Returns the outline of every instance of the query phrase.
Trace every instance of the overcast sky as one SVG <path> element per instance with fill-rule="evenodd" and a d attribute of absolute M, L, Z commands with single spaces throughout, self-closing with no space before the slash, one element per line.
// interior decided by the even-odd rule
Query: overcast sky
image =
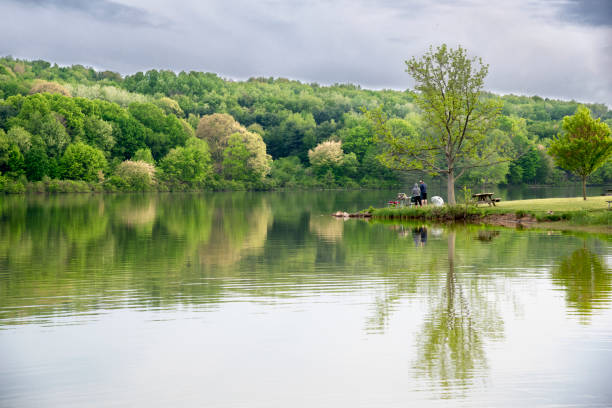
<path fill-rule="evenodd" d="M 0 54 L 29 59 L 43 59 L 63 65 L 80 64 L 127 73 L 150 69 L 192 70 L 214 72 L 225 78 L 244 79 L 252 76 L 283 77 L 324 84 L 355 83 L 367 88 L 405 89 L 414 86 L 404 68 L 404 60 L 424 53 L 430 45 L 461 45 L 490 65 L 486 88 L 497 93 L 511 93 L 612 104 L 612 0 L 514 0 L 510 1 L 478 0 L 326 0 L 0 0 Z"/>

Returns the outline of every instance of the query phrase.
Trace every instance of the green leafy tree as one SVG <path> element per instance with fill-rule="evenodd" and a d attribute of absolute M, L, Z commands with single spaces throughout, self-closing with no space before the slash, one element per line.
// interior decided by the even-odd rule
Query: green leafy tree
<path fill-rule="evenodd" d="M 266 152 L 266 146 L 259 134 L 250 132 L 244 133 L 235 133 L 228 138 L 227 146 L 224 151 L 223 170 L 224 175 L 230 179 L 248 181 L 254 181 L 261 180 L 270 172 L 271 164 L 271 158 Z"/>
<path fill-rule="evenodd" d="M 455 180 L 470 168 L 489 166 L 507 155 L 504 146 L 491 146 L 484 143 L 487 131 L 493 127 L 501 108 L 501 103 L 497 99 L 482 96 L 484 80 L 488 72 L 488 65 L 483 64 L 480 58 L 468 58 L 465 49 L 459 47 L 455 50 L 443 45 L 434 50 L 431 48 L 424 56 L 418 59 L 414 57 L 406 63 L 408 72 L 416 82 L 416 103 L 421 108 L 425 130 L 424 134 L 417 137 L 397 137 L 387 125 L 387 115 L 380 109 L 369 112 L 369 117 L 373 120 L 377 134 L 384 144 L 388 145 L 388 154 L 396 158 L 391 163 L 404 170 L 423 170 L 447 175 L 448 202 L 452 205 L 456 203 L 454 190 Z"/>
<path fill-rule="evenodd" d="M 247 168 L 247 162 L 251 154 L 242 140 L 240 134 L 236 133 L 228 139 L 228 146 L 224 149 L 223 156 L 223 174 L 228 179 L 250 181 L 256 178 L 251 171 Z"/>
<path fill-rule="evenodd" d="M 562 124 L 564 134 L 558 136 L 550 143 L 549 152 L 558 166 L 580 176 L 582 183 L 583 199 L 586 200 L 586 183 L 587 177 L 604 164 L 612 154 L 612 139 L 609 126 L 598 119 L 594 120 L 586 107 L 580 106 L 574 115 L 564 117 Z"/>
<path fill-rule="evenodd" d="M 4 173 L 13 178 L 16 178 L 23 174 L 24 170 L 24 158 L 17 144 L 12 142 L 4 131 L 0 129 L 0 173 Z"/>
<path fill-rule="evenodd" d="M 309 159 L 314 172 L 328 184 L 330 179 L 330 174 L 338 178 L 355 174 L 357 169 L 358 161 L 356 155 L 352 152 L 346 155 L 343 151 L 341 141 L 330 141 L 319 143 L 314 149 L 310 149 L 308 153 Z"/>
<path fill-rule="evenodd" d="M 163 110 L 166 115 L 173 115 L 180 118 L 184 117 L 184 112 L 180 107 L 177 101 L 168 97 L 163 97 L 153 103 Z"/>
<path fill-rule="evenodd" d="M 132 116 L 128 111 L 120 107 L 118 104 L 100 100 L 95 101 L 96 108 L 100 113 L 100 117 L 104 120 L 112 124 L 113 132 L 113 136 L 115 143 L 112 152 L 112 156 L 120 158 L 121 160 L 130 158 L 139 149 L 148 147 L 145 142 L 148 131 L 146 127 Z"/>
<path fill-rule="evenodd" d="M 113 129 L 111 124 L 103 120 L 96 117 L 89 116 L 84 119 L 84 139 L 89 145 L 97 147 L 104 152 L 107 156 L 110 155 L 111 151 L 115 144 L 115 140 L 113 136 Z"/>
<path fill-rule="evenodd" d="M 228 140 L 232 134 L 237 133 L 243 134 L 248 131 L 242 126 L 231 116 L 227 114 L 215 113 L 215 114 L 203 116 L 200 120 L 197 127 L 196 134 L 197 138 L 201 139 L 206 141 L 210 149 L 210 154 L 216 166 L 217 171 L 221 171 L 224 158 L 223 153 L 227 145 Z"/>
<path fill-rule="evenodd" d="M 304 162 L 306 162 L 308 149 L 316 146 L 316 124 L 312 114 L 308 112 L 292 113 L 278 126 L 273 128 L 270 132 L 266 134 L 266 144 L 270 146 L 269 151 L 273 158 L 284 157 L 294 155 L 299 157 Z"/>
<path fill-rule="evenodd" d="M 63 177 L 67 179 L 78 180 L 82 180 L 92 182 L 100 180 L 103 176 L 103 170 L 107 167 L 107 162 L 103 152 L 82 142 L 78 142 L 68 146 L 60 162 L 60 166 Z"/>
<path fill-rule="evenodd" d="M 173 147 L 182 146 L 190 135 L 186 130 L 180 119 L 173 115 L 165 115 L 162 109 L 150 103 L 135 103 L 130 104 L 129 109 L 130 114 L 140 122 L 148 129 L 145 133 L 145 138 L 146 144 L 151 150 L 154 158 L 158 159 L 162 157 Z"/>
<path fill-rule="evenodd" d="M 298 157 L 294 156 L 288 156 L 290 157 L 280 158 L 273 161 L 270 174 L 272 179 L 278 187 L 292 187 L 303 183 L 305 176 L 305 169 Z"/>
<path fill-rule="evenodd" d="M 49 175 L 49 160 L 47 153 L 46 145 L 40 136 L 34 135 L 31 140 L 31 146 L 25 155 L 25 169 L 28 180 L 33 181 L 40 181 L 45 175 Z"/>
<path fill-rule="evenodd" d="M 47 147 L 48 154 L 53 157 L 60 157 L 64 150 L 70 141 L 70 137 L 66 131 L 65 127 L 56 119 L 54 115 L 49 114 L 41 119 L 41 121 L 38 134 L 41 136 Z"/>
<path fill-rule="evenodd" d="M 143 161 L 152 165 L 155 165 L 155 161 L 149 148 L 142 148 L 144 149 L 140 149 L 135 152 L 132 158 L 133 161 Z"/>
<path fill-rule="evenodd" d="M 187 140 L 186 147 L 178 147 L 171 150 L 159 163 L 159 168 L 161 169 L 164 180 L 170 183 L 174 183 L 185 184 L 189 186 L 201 186 L 210 179 L 211 175 L 212 167 L 210 154 L 206 142 L 196 138 L 192 138 Z"/>
<path fill-rule="evenodd" d="M 27 153 L 31 146 L 31 142 L 32 136 L 28 131 L 23 128 L 19 126 L 15 126 L 10 129 L 7 133 L 7 137 L 11 143 L 15 143 L 19 148 L 22 153 L 23 154 Z"/>

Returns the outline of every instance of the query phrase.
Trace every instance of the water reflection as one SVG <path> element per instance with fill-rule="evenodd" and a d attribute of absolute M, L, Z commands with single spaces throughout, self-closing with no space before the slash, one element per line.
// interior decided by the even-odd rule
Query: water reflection
<path fill-rule="evenodd" d="M 560 258 L 558 265 L 552 272 L 553 283 L 563 288 L 566 294 L 565 299 L 571 312 L 579 315 L 581 323 L 588 323 L 593 310 L 604 307 L 608 304 L 612 287 L 612 273 L 605 267 L 602 257 L 585 247 L 574 250 L 570 255 Z"/>
<path fill-rule="evenodd" d="M 244 303 L 250 306 L 225 316 L 222 325 L 208 327 L 222 349 L 225 324 L 241 328 L 253 304 L 270 306 L 257 312 L 270 322 L 279 314 L 293 312 L 274 323 L 280 332 L 269 334 L 277 341 L 263 350 L 281 350 L 290 356 L 297 346 L 280 341 L 305 326 L 317 332 L 320 349 L 308 358 L 324 357 L 341 336 L 348 352 L 370 341 L 380 345 L 370 353 L 392 353 L 394 358 L 389 369 L 404 369 L 402 384 L 416 383 L 413 389 L 424 390 L 443 398 L 465 396 L 486 382 L 496 365 L 492 350 L 514 334 L 507 328 L 530 318 L 529 307 L 558 307 L 559 292 L 550 291 L 551 283 L 566 296 L 559 312 L 579 315 L 583 330 L 611 306 L 612 278 L 604 257 L 610 256 L 609 239 L 479 227 L 339 220 L 327 215 L 336 209 L 364 208 L 373 198 L 355 193 L 244 193 L 94 196 L 90 195 L 0 197 L 0 329 L 52 326 L 58 330 L 71 323 L 84 327 L 100 321 L 100 316 L 145 315 L 163 310 L 179 330 L 187 319 L 202 319 Z M 250 321 L 253 336 L 259 329 L 258 321 Z M 354 333 L 348 322 L 356 322 Z M 312 310 L 325 310 L 314 316 Z"/>
<path fill-rule="evenodd" d="M 464 392 L 472 382 L 474 376 L 486 376 L 487 360 L 484 344 L 486 337 L 500 339 L 503 335 L 503 322 L 495 304 L 486 297 L 487 288 L 476 281 L 458 276 L 456 272 L 456 247 L 457 233 L 449 230 L 447 250 L 447 271 L 444 285 L 438 288 L 438 293 L 430 298 L 430 308 L 417 338 L 418 357 L 415 363 L 416 373 L 425 374 L 428 379 L 438 384 L 443 397 L 448 398 Z"/>
<path fill-rule="evenodd" d="M 425 246 L 427 242 L 427 238 L 428 234 L 427 227 L 423 225 L 419 226 L 412 229 L 412 235 L 414 243 L 416 247 L 421 247 Z"/>

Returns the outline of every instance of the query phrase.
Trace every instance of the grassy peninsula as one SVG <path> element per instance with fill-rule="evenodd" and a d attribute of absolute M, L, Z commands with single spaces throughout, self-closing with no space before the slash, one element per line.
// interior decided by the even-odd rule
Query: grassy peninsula
<path fill-rule="evenodd" d="M 453 206 L 400 207 L 372 208 L 365 210 L 370 213 L 374 219 L 392 219 L 446 221 L 464 221 L 478 223 L 489 223 L 507 226 L 545 226 L 557 229 L 569 229 L 598 227 L 596 229 L 612 233 L 612 210 L 608 210 L 608 200 L 612 200 L 612 196 L 594 196 L 584 200 L 580 197 L 519 200 L 498 202 L 496 206 L 476 206 L 470 203 Z"/>

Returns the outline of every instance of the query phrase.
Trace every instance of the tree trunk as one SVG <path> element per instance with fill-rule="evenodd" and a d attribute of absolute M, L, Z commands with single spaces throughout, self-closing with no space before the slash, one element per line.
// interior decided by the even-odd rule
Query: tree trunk
<path fill-rule="evenodd" d="M 456 204 L 454 187 L 454 172 L 453 170 L 449 170 L 448 174 L 447 183 L 447 201 L 449 205 L 454 205 Z"/>
<path fill-rule="evenodd" d="M 586 178 L 584 175 L 582 178 L 582 184 L 583 200 L 587 200 L 586 195 Z"/>

